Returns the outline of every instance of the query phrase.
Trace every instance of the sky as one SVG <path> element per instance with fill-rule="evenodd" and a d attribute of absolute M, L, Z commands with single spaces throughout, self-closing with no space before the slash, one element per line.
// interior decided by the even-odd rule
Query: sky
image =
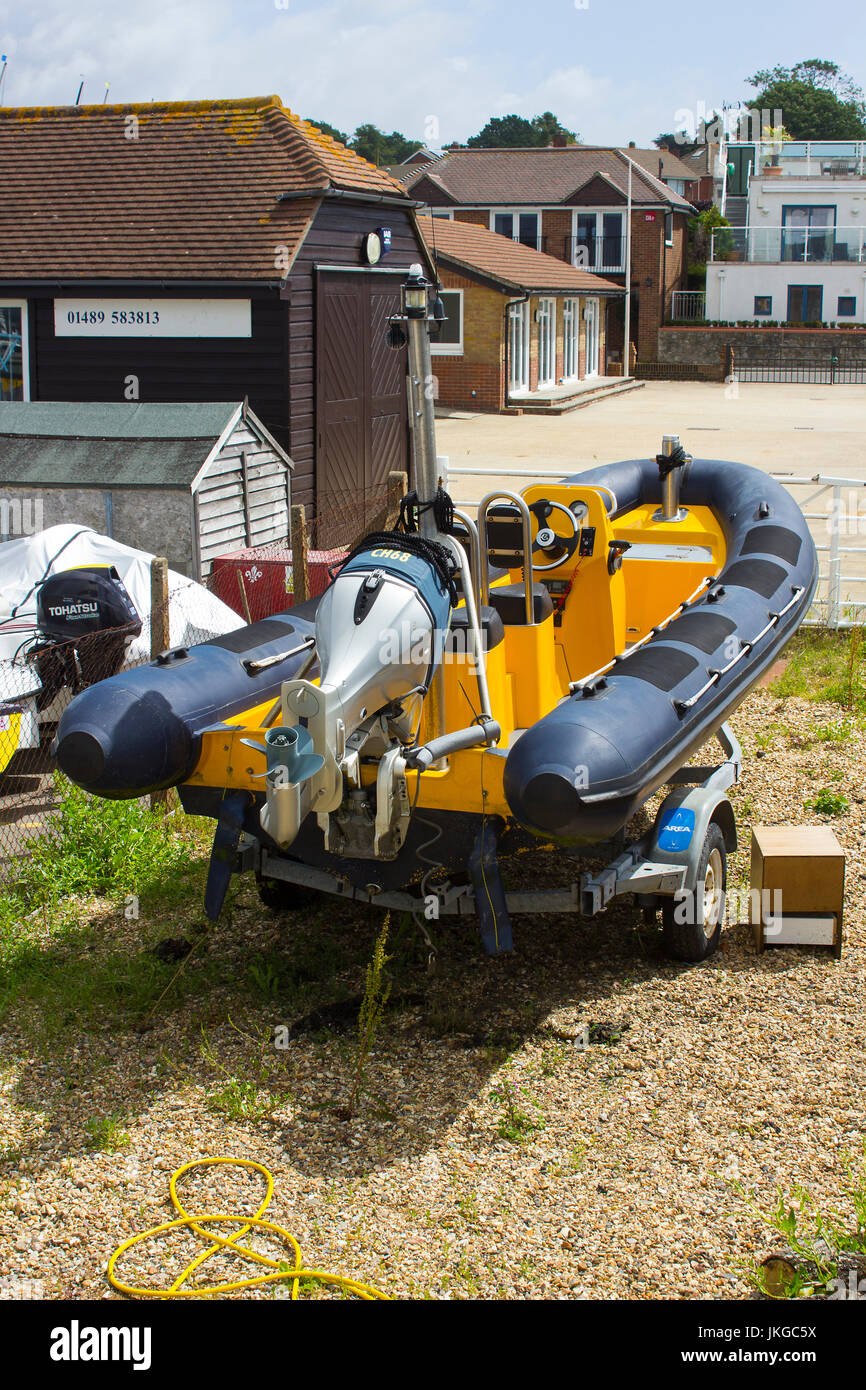
<path fill-rule="evenodd" d="M 759 69 L 815 57 L 832 59 L 866 89 L 866 9 L 861 0 L 837 0 L 828 25 L 813 0 L 728 1 L 723 9 L 659 0 L 329 0 L 31 0 L 0 0 L 0 52 L 9 58 L 1 99 L 4 105 L 72 104 L 84 77 L 83 102 L 101 103 L 109 82 L 109 102 L 184 100 L 276 94 L 293 110 L 350 132 L 366 121 L 437 147 L 475 134 L 490 116 L 515 112 L 528 118 L 549 108 L 586 143 L 649 145 L 656 134 L 682 127 L 683 115 L 754 97 L 745 79 Z"/>

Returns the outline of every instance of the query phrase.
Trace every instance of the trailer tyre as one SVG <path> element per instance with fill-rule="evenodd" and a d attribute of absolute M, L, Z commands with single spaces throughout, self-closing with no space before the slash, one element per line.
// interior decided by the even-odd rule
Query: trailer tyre
<path fill-rule="evenodd" d="M 664 897 L 662 904 L 663 940 L 666 953 L 675 959 L 691 962 L 699 962 L 711 956 L 718 947 L 723 923 L 727 873 L 725 840 L 719 825 L 714 822 L 709 825 L 698 865 L 695 889 L 686 896 L 681 894 L 674 898 Z"/>

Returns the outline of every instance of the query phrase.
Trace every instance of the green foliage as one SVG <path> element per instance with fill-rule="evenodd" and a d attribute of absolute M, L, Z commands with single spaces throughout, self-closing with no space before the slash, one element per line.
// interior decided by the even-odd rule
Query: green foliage
<path fill-rule="evenodd" d="M 866 669 L 861 628 L 852 628 L 848 634 L 816 629 L 801 629 L 783 653 L 789 658 L 786 669 L 770 688 L 772 695 L 779 697 L 798 696 L 807 700 L 832 702 L 861 715 L 866 715 Z"/>
<path fill-rule="evenodd" d="M 786 132 L 795 140 L 814 140 L 859 139 L 866 136 L 866 110 L 862 90 L 833 63 L 827 60 L 812 59 L 799 62 L 789 69 L 779 65 L 772 69 L 761 70 L 745 80 L 760 90 L 749 105 L 764 110 L 782 110 Z"/>
<path fill-rule="evenodd" d="M 232 1120 L 255 1120 L 267 1117 L 276 1109 L 278 1101 L 260 1088 L 256 1081 L 243 1081 L 234 1077 L 221 1089 L 210 1094 L 207 1100 L 207 1105 L 210 1110 L 223 1115 Z"/>
<path fill-rule="evenodd" d="M 503 1105 L 503 1112 L 497 1121 L 496 1132 L 502 1138 L 516 1144 L 524 1143 L 535 1132 L 545 1129 L 545 1121 L 536 1102 L 530 1101 L 533 1113 L 521 1108 L 518 1088 L 512 1081 L 502 1080 L 495 1088 L 491 1089 L 491 1096 Z"/>
<path fill-rule="evenodd" d="M 748 1272 L 759 1291 L 773 1297 L 798 1298 L 824 1293 L 837 1277 L 839 1257 L 844 1254 L 866 1254 L 866 1143 L 863 1157 L 856 1165 L 849 1160 L 846 1164 L 848 1179 L 843 1191 L 852 1209 L 853 1218 L 834 1210 L 823 1211 L 814 1195 L 801 1184 L 795 1184 L 789 1195 L 777 1186 L 773 1206 L 767 1211 L 761 1208 L 754 1195 L 740 1184 L 734 1184 L 734 1189 L 747 1206 L 765 1225 L 783 1238 L 796 1263 L 795 1272 L 778 1287 L 770 1283 L 763 1267 L 752 1265 Z"/>
<path fill-rule="evenodd" d="M 848 799 L 841 793 L 834 792 L 829 788 L 824 787 L 814 797 L 804 803 L 804 810 L 813 809 L 819 813 L 831 816 L 845 815 L 849 808 Z"/>
<path fill-rule="evenodd" d="M 479 133 L 469 138 L 466 143 L 469 148 L 513 148 L 544 147 L 550 145 L 555 137 L 563 136 L 568 144 L 580 141 L 576 133 L 565 128 L 552 112 L 547 111 L 530 119 L 512 113 L 501 117 L 491 117 Z"/>
<path fill-rule="evenodd" d="M 169 879 L 189 858 L 191 837 L 195 835 L 182 817 L 152 812 L 144 801 L 108 801 L 92 797 L 56 773 L 59 805 L 47 820 L 44 834 L 34 843 L 31 853 L 16 862 L 17 879 L 12 892 L 32 906 L 34 901 L 57 903 L 72 895 L 106 895 L 117 899 L 131 893 L 140 894 L 156 881 Z"/>
<path fill-rule="evenodd" d="M 86 1127 L 88 1134 L 88 1147 L 93 1150 L 110 1153 L 129 1147 L 130 1138 L 127 1132 L 123 1129 L 124 1117 L 116 1114 L 92 1119 L 86 1123 Z"/>
<path fill-rule="evenodd" d="M 688 258 L 690 272 L 700 266 L 705 266 L 712 249 L 715 260 L 723 259 L 734 250 L 734 242 L 732 232 L 719 229 L 727 229 L 730 225 L 715 205 L 688 220 L 689 233 Z"/>
<path fill-rule="evenodd" d="M 410 140 L 396 130 L 388 135 L 373 124 L 369 123 L 357 127 L 348 147 L 362 157 L 377 165 L 394 165 L 402 162 L 417 150 L 423 147 L 422 142 Z"/>

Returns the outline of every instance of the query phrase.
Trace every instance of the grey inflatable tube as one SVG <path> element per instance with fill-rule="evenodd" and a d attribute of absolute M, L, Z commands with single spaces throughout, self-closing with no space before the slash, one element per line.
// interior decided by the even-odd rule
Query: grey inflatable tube
<path fill-rule="evenodd" d="M 600 679 L 562 703 L 521 736 L 508 753 L 504 775 L 505 796 L 517 821 L 536 834 L 574 844 L 588 844 L 610 839 L 654 792 L 707 741 L 771 664 L 805 617 L 817 582 L 817 555 L 802 512 L 782 486 L 761 471 L 739 463 L 715 460 L 694 460 L 684 468 L 679 504 L 711 507 L 720 519 L 726 542 L 726 565 L 707 593 L 636 652 L 620 660 Z M 656 460 L 646 458 L 595 468 L 563 480 L 579 494 L 582 485 L 602 486 L 611 492 L 610 515 L 620 515 L 643 503 L 661 503 L 661 487 Z M 725 673 L 715 675 L 742 651 L 742 656 Z"/>

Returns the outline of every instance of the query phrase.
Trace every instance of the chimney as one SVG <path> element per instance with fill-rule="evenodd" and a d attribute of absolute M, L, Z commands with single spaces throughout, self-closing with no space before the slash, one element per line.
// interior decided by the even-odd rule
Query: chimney
<path fill-rule="evenodd" d="M 554 148 L 565 148 L 567 144 L 566 135 L 560 132 L 553 135 L 552 144 Z"/>

